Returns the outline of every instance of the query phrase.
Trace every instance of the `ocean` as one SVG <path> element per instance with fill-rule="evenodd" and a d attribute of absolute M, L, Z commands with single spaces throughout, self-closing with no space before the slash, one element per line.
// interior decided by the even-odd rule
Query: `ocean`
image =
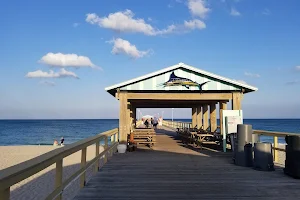
<path fill-rule="evenodd" d="M 61 137 L 64 137 L 66 144 L 69 144 L 114 128 L 118 127 L 119 119 L 84 119 L 82 120 L 0 120 L 0 146 L 15 145 L 52 145 L 55 139 L 59 141 Z M 244 119 L 244 124 L 252 124 L 254 130 L 255 129 L 273 131 L 285 132 L 300 133 L 300 119 Z M 260 141 L 272 142 L 272 138 L 263 136 Z M 190 122 L 192 119 L 174 119 L 174 121 L 181 121 Z M 279 138 L 279 143 L 284 143 L 284 138 Z"/>

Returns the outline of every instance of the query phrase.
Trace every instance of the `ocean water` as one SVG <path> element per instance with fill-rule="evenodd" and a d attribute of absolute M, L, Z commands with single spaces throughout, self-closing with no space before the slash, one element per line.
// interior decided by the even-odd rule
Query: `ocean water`
<path fill-rule="evenodd" d="M 118 127 L 119 119 L 93 119 L 91 120 L 0 120 L 0 145 L 47 145 L 51 144 L 52 145 L 55 139 L 59 142 L 61 137 L 65 139 L 64 143 L 69 144 L 77 141 L 100 133 L 109 130 L 113 129 Z"/>
<path fill-rule="evenodd" d="M 69 144 L 96 134 L 118 127 L 119 119 L 94 119 L 90 120 L 0 120 L 0 146 L 7 145 L 52 145 L 55 139 L 59 141 L 61 137 L 65 137 L 65 143 Z M 253 128 L 254 129 L 285 132 L 300 133 L 300 119 L 244 119 L 244 124 L 252 124 Z M 265 141 L 272 142 L 272 138 L 268 137 L 262 137 L 260 141 Z M 192 119 L 174 119 L 177 121 L 183 121 L 190 122 Z M 279 143 L 284 143 L 284 138 L 279 138 Z"/>

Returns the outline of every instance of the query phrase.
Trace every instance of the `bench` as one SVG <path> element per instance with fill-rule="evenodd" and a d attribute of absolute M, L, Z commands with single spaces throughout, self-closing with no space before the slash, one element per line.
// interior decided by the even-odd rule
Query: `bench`
<path fill-rule="evenodd" d="M 133 140 L 138 144 L 145 144 L 150 146 L 150 149 L 156 142 L 156 134 L 154 130 L 149 129 L 147 130 L 143 129 L 143 131 L 137 130 L 139 131 L 135 130 L 132 132 L 133 136 Z"/>

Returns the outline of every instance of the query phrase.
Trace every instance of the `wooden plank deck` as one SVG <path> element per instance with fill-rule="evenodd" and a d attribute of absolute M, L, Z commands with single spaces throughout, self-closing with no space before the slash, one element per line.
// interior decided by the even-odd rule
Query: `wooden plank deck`
<path fill-rule="evenodd" d="M 144 148 L 134 152 L 129 152 L 125 154 L 115 154 L 108 162 L 87 184 L 78 194 L 74 200 L 87 200 L 102 199 L 106 200 L 119 199 L 139 199 L 143 200 L 176 199 L 234 199 L 238 200 L 249 199 L 271 200 L 296 199 L 300 199 L 300 180 L 294 179 L 283 174 L 282 169 L 278 168 L 272 172 L 257 171 L 250 168 L 236 166 L 231 163 L 231 154 L 197 149 L 189 148 L 181 144 L 173 131 L 164 128 L 157 131 L 157 143 L 153 150 Z"/>

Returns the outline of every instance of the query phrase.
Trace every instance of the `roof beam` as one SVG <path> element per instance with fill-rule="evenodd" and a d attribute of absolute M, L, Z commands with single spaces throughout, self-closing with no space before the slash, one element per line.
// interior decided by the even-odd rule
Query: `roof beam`
<path fill-rule="evenodd" d="M 232 94 L 230 93 L 128 93 L 127 96 L 128 99 L 153 100 L 170 100 L 168 101 L 177 100 L 205 100 L 203 101 L 213 100 L 217 101 L 222 100 L 231 100 L 232 98 Z"/>

